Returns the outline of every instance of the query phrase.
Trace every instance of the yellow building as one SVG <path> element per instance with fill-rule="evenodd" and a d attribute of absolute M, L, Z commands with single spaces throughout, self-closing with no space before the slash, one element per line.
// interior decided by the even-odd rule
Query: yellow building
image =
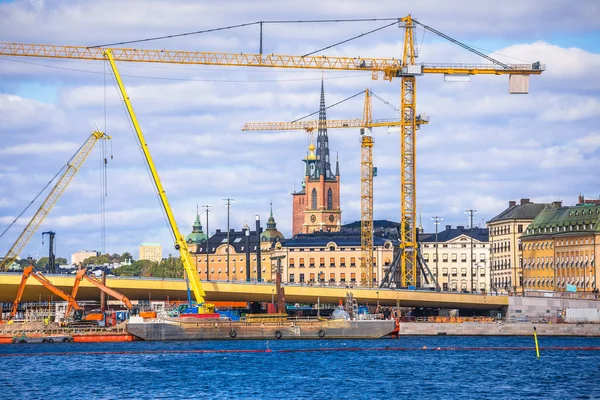
<path fill-rule="evenodd" d="M 576 206 L 555 208 L 548 208 L 540 213 L 532 223 L 522 237 L 523 245 L 523 269 L 524 281 L 526 290 L 580 291 L 592 291 L 596 289 L 599 276 L 597 265 L 600 260 L 600 205 L 583 203 Z"/>
<path fill-rule="evenodd" d="M 215 234 L 208 239 L 197 243 L 188 243 L 193 258 L 201 280 L 210 281 L 249 281 L 253 282 L 260 281 L 270 282 L 275 280 L 270 257 L 275 244 L 279 243 L 285 238 L 276 228 L 276 223 L 271 210 L 266 230 L 260 232 L 260 242 L 257 236 L 256 231 L 251 231 L 247 225 L 242 230 L 238 231 L 231 229 L 228 236 L 226 231 L 216 230 Z M 260 257 L 258 255 L 259 243 L 260 243 Z"/>
<path fill-rule="evenodd" d="M 360 234 L 356 234 L 340 232 L 317 232 L 309 234 L 301 234 L 277 244 L 272 256 L 284 256 L 281 263 L 282 281 L 289 284 L 320 284 L 338 286 L 361 286 L 364 277 L 360 267 L 361 247 L 361 241 Z M 393 258 L 393 248 L 397 241 L 386 237 L 374 236 L 373 275 L 373 287 L 378 287 L 382 277 L 389 267 Z"/>
<path fill-rule="evenodd" d="M 74 265 L 81 265 L 84 260 L 91 257 L 97 257 L 101 254 L 100 253 L 96 251 L 89 251 L 86 250 L 78 252 L 72 254 L 71 257 L 71 264 Z"/>
<path fill-rule="evenodd" d="M 162 246 L 158 243 L 142 243 L 139 247 L 139 260 L 148 260 L 156 262 L 160 262 L 162 259 Z"/>
<path fill-rule="evenodd" d="M 548 206 L 560 207 L 560 202 L 549 204 L 536 204 L 527 199 L 521 199 L 519 205 L 514 201 L 509 201 L 509 207 L 486 223 L 489 229 L 491 273 L 490 274 L 490 290 L 501 292 L 520 292 L 522 288 L 522 250 L 520 238 L 538 214 Z"/>

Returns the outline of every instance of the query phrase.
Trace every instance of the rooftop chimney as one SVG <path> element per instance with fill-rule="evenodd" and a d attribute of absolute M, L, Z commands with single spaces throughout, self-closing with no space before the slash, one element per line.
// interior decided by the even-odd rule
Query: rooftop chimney
<path fill-rule="evenodd" d="M 457 226 L 457 229 L 462 231 L 463 229 L 464 231 L 464 226 Z"/>
<path fill-rule="evenodd" d="M 451 225 L 447 225 L 445 226 L 446 230 L 450 230 L 451 229 Z"/>
<path fill-rule="evenodd" d="M 516 201 L 509 201 L 509 208 L 511 208 L 515 206 L 516 206 Z"/>
<path fill-rule="evenodd" d="M 520 205 L 530 204 L 528 203 L 530 203 L 530 199 L 526 198 L 522 198 L 520 201 Z"/>
<path fill-rule="evenodd" d="M 562 201 L 556 201 L 552 202 L 552 204 L 558 208 L 562 207 Z"/>

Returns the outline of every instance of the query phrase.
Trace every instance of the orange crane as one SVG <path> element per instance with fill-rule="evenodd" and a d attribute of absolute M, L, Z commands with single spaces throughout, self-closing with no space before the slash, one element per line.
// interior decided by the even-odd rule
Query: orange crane
<path fill-rule="evenodd" d="M 74 297 L 62 291 L 52 284 L 42 273 L 35 271 L 33 266 L 28 266 L 23 271 L 21 282 L 8 319 L 12 319 L 16 315 L 28 278 L 32 277 L 35 279 L 51 292 L 68 302 L 67 311 L 64 316 L 67 318 L 71 308 L 78 310 L 82 310 L 81 306 L 79 306 Z"/>
<path fill-rule="evenodd" d="M 272 68 L 359 71 L 370 71 L 373 80 L 382 75 L 384 79 L 391 81 L 395 78 L 400 78 L 400 107 L 401 113 L 400 154 L 401 178 L 400 201 L 400 231 L 399 262 L 387 271 L 384 284 L 388 286 L 404 287 L 417 284 L 417 258 L 418 251 L 416 229 L 416 167 L 415 134 L 417 127 L 416 98 L 416 77 L 426 74 L 442 74 L 446 76 L 494 75 L 509 75 L 509 93 L 529 93 L 529 76 L 542 74 L 546 66 L 537 62 L 529 64 L 504 64 L 414 19 L 409 15 L 398 19 L 398 25 L 404 28 L 403 50 L 400 58 L 341 57 L 320 55 L 316 56 L 301 56 L 270 54 L 261 54 L 159 50 L 46 45 L 0 42 L 0 56 L 16 56 L 97 60 L 107 60 L 109 52 L 113 62 L 136 62 Z M 492 64 L 474 64 L 416 63 L 414 32 L 417 24 L 424 29 L 448 40 L 488 60 Z"/>
<path fill-rule="evenodd" d="M 373 120 L 372 115 L 372 92 L 366 88 L 362 119 L 332 120 L 315 120 L 288 122 L 248 122 L 242 127 L 242 131 L 250 131 L 267 130 L 271 131 L 284 130 L 304 130 L 308 133 L 312 133 L 315 129 L 322 128 L 326 129 L 335 128 L 360 128 L 361 142 L 360 172 L 361 210 L 361 284 L 372 288 L 373 282 L 373 180 L 375 174 L 372 151 L 375 142 L 372 133 L 372 127 L 394 127 L 402 125 L 402 121 L 398 120 L 385 119 Z M 423 124 L 428 124 L 429 117 L 418 115 L 417 120 L 417 128 Z"/>
<path fill-rule="evenodd" d="M 87 268 L 81 268 L 76 273 L 75 282 L 72 289 L 71 296 L 74 300 L 76 297 L 81 283 L 85 278 L 85 280 L 105 293 L 119 300 L 124 303 L 126 307 L 130 310 L 135 309 L 129 298 L 113 289 L 112 289 L 105 285 L 98 279 L 87 274 Z M 64 315 L 68 316 L 71 308 L 71 304 L 69 304 Z"/>

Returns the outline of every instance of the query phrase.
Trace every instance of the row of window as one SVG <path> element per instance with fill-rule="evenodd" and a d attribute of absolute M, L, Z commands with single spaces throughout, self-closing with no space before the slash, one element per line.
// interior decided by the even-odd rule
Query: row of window
<path fill-rule="evenodd" d="M 572 231 L 588 230 L 592 230 L 595 224 L 589 223 L 590 224 L 572 225 L 568 226 L 544 227 L 540 227 L 536 228 L 534 227 L 526 229 L 528 234 L 554 233 Z"/>
<path fill-rule="evenodd" d="M 572 277 L 562 277 L 557 278 L 557 287 L 565 288 L 567 284 L 574 285 L 579 288 L 593 287 L 594 281 L 594 277 Z M 554 279 L 549 277 L 527 278 L 524 280 L 525 286 L 534 287 L 552 287 L 554 284 Z"/>
<path fill-rule="evenodd" d="M 211 268 L 210 272 L 211 274 L 218 273 L 228 273 L 228 269 L 226 268 L 217 268 L 215 271 L 215 268 Z M 240 267 L 237 271 L 241 273 L 246 271 L 244 267 Z M 208 269 L 204 268 L 203 270 L 197 271 L 205 274 L 208 273 Z M 231 273 L 234 274 L 236 273 L 236 269 L 237 268 L 233 267 Z M 252 272 L 256 273 L 258 268 L 254 267 L 252 271 Z M 266 273 L 266 268 L 263 268 L 261 272 Z"/>
<path fill-rule="evenodd" d="M 494 236 L 510 234 L 511 232 L 511 226 L 509 225 L 503 225 L 501 226 L 491 227 L 489 233 L 490 231 L 490 236 Z M 521 224 L 517 225 L 517 232 L 519 233 L 523 233 L 523 226 L 524 225 Z"/>
<path fill-rule="evenodd" d="M 296 280 L 296 274 L 290 272 L 288 282 L 291 283 L 313 283 L 317 282 L 324 283 L 326 280 L 326 274 L 322 272 L 317 274 L 315 273 L 309 273 L 308 276 L 303 273 L 298 273 L 298 280 Z M 351 273 L 348 275 L 345 273 L 340 273 L 339 276 L 335 273 L 329 273 L 328 278 L 328 282 L 338 282 L 338 277 L 340 283 L 350 282 L 353 283 L 357 282 L 357 273 Z M 373 273 L 373 282 L 377 282 L 377 278 L 376 273 Z M 365 280 L 365 274 L 361 273 L 360 277 L 362 282 Z M 306 280 L 308 277 L 308 281 Z"/>
<path fill-rule="evenodd" d="M 438 247 L 445 248 L 463 248 L 472 247 L 468 244 L 462 243 L 453 244 L 450 244 L 442 243 L 443 244 L 438 244 L 437 248 Z M 483 248 L 487 247 L 486 244 L 473 244 L 473 248 Z M 426 248 L 436 248 L 436 244 L 434 243 L 432 244 L 424 244 L 423 246 Z"/>
<path fill-rule="evenodd" d="M 485 262 L 486 260 L 486 254 L 484 253 L 480 253 L 479 258 L 479 262 Z M 448 253 L 443 253 L 441 254 L 442 258 L 442 262 L 448 262 L 449 256 L 448 258 Z M 451 254 L 452 262 L 456 262 L 458 261 L 458 257 L 457 253 L 453 253 Z M 467 256 L 469 256 L 465 253 L 461 253 L 461 262 L 467 262 Z M 424 252 L 423 257 L 425 261 L 429 261 L 429 254 Z M 432 254 L 432 261 L 435 262 L 437 261 L 436 256 L 436 254 Z"/>
<path fill-rule="evenodd" d="M 220 258 L 214 259 L 216 258 L 212 258 L 208 261 L 214 264 L 215 260 L 217 262 L 226 262 L 228 258 Z M 201 257 L 201 256 L 196 258 L 198 263 L 204 262 L 205 264 L 206 260 L 206 257 Z M 230 262 L 234 262 L 236 261 L 236 257 L 230 257 Z M 245 262 L 245 258 L 243 257 L 239 257 L 239 261 L 241 262 Z M 263 261 L 267 261 L 266 257 L 262 257 L 261 260 Z M 253 256 L 252 261 L 256 261 L 257 259 L 258 258 L 254 257 Z"/>
<path fill-rule="evenodd" d="M 442 268 L 441 270 L 442 272 L 442 276 L 447 278 L 448 274 L 448 268 Z M 456 268 L 451 269 L 451 275 L 452 277 L 456 277 L 458 276 L 458 272 Z M 462 267 L 461 272 L 461 276 L 463 277 L 467 277 L 467 269 Z M 486 275 L 485 269 L 481 269 L 481 272 L 478 274 L 482 277 L 485 277 Z M 474 271 L 473 270 L 472 275 L 473 276 L 477 276 L 476 272 Z M 435 274 L 435 267 L 433 270 Z"/>

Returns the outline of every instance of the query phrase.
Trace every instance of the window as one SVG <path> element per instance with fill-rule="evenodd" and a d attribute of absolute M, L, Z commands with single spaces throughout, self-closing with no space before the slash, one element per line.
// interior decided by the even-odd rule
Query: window
<path fill-rule="evenodd" d="M 323 257 L 321 258 L 320 259 L 320 267 L 325 267 L 325 258 Z"/>
<path fill-rule="evenodd" d="M 304 258 L 300 258 L 299 265 L 300 268 L 304 268 L 305 266 L 304 262 Z"/>
<path fill-rule="evenodd" d="M 293 273 L 291 274 L 289 274 L 289 281 L 290 283 L 294 283 L 295 281 L 295 277 Z"/>
<path fill-rule="evenodd" d="M 332 192 L 331 188 L 328 189 L 327 200 L 327 208 L 328 210 L 332 210 L 333 209 L 332 202 Z"/>
<path fill-rule="evenodd" d="M 332 257 L 330 259 L 330 267 L 335 267 L 335 259 L 336 258 Z"/>
<path fill-rule="evenodd" d="M 330 273 L 329 281 L 331 282 L 335 282 L 335 273 Z"/>
<path fill-rule="evenodd" d="M 522 233 L 523 231 L 523 225 L 519 224 L 518 227 L 518 233 Z"/>
<path fill-rule="evenodd" d="M 350 280 L 351 278 L 351 282 L 356 282 L 356 273 L 351 273 Z"/>
<path fill-rule="evenodd" d="M 429 255 L 428 253 L 424 253 L 423 256 L 423 257 L 425 261 L 429 261 Z"/>
<path fill-rule="evenodd" d="M 457 276 L 457 268 L 452 268 L 452 276 L 455 277 Z"/>
<path fill-rule="evenodd" d="M 352 267 L 356 266 L 356 259 L 355 257 L 351 257 L 350 260 L 350 266 Z"/>
<path fill-rule="evenodd" d="M 485 253 L 480 253 L 480 257 L 479 260 L 480 262 L 484 262 L 486 260 L 485 255 Z"/>
<path fill-rule="evenodd" d="M 461 268 L 461 275 L 462 277 L 466 277 L 467 275 L 467 269 L 465 268 Z"/>
<path fill-rule="evenodd" d="M 447 277 L 448 275 L 448 268 L 442 268 L 442 275 L 443 277 Z"/>
<path fill-rule="evenodd" d="M 311 283 L 314 283 L 315 281 L 315 273 L 310 273 L 309 278 Z"/>
<path fill-rule="evenodd" d="M 346 267 L 345 261 L 345 257 L 341 257 L 340 260 L 340 267 Z"/>
<path fill-rule="evenodd" d="M 457 255 L 456 253 L 452 253 L 452 262 L 457 262 Z"/>
<path fill-rule="evenodd" d="M 463 253 L 461 255 L 461 262 L 467 262 L 467 254 Z"/>
<path fill-rule="evenodd" d="M 312 193 L 311 208 L 314 210 L 318 209 L 317 208 L 317 193 L 316 188 L 313 188 Z"/>
<path fill-rule="evenodd" d="M 309 267 L 313 268 L 315 267 L 315 263 L 314 258 L 310 258 L 309 261 Z"/>
<path fill-rule="evenodd" d="M 295 259 L 290 259 L 289 266 L 291 268 L 295 268 Z"/>
<path fill-rule="evenodd" d="M 442 256 L 442 261 L 444 262 L 448 262 L 448 255 L 447 253 L 443 253 Z"/>
<path fill-rule="evenodd" d="M 346 275 L 345 273 L 341 273 L 340 276 L 340 282 L 346 282 Z"/>
<path fill-rule="evenodd" d="M 300 283 L 304 283 L 305 281 L 305 274 L 301 273 L 300 275 L 299 273 L 299 281 Z"/>

